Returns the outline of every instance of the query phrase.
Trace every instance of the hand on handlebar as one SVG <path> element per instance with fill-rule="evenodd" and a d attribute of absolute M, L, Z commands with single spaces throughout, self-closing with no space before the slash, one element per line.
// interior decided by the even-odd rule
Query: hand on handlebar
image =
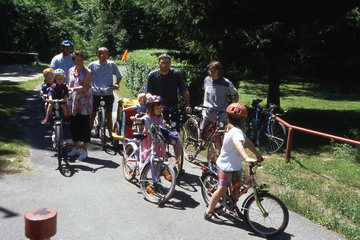
<path fill-rule="evenodd" d="M 191 113 L 192 111 L 192 110 L 191 106 L 186 106 L 185 109 L 186 113 Z"/>

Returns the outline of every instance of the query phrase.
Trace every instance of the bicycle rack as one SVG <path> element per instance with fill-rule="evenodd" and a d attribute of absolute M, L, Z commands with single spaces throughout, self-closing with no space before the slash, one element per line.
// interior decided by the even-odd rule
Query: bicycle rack
<path fill-rule="evenodd" d="M 360 146 L 360 141 L 358 141 L 333 135 L 321 132 L 308 129 L 297 126 L 292 125 L 288 123 L 279 117 L 275 115 L 274 114 L 274 119 L 280 122 L 285 125 L 288 129 L 288 133 L 286 151 L 286 155 L 285 157 L 286 163 L 290 163 L 291 153 L 292 148 L 293 134 L 294 130 L 296 130 L 307 133 L 315 135 L 332 139 L 340 141 L 351 144 L 358 145 Z"/>

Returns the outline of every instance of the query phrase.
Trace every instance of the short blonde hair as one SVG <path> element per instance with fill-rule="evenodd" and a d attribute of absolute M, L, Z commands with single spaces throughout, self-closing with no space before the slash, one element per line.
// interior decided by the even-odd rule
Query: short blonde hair
<path fill-rule="evenodd" d="M 140 99 L 145 97 L 146 100 L 146 93 L 140 93 L 139 95 L 138 93 L 137 100 L 140 101 Z"/>

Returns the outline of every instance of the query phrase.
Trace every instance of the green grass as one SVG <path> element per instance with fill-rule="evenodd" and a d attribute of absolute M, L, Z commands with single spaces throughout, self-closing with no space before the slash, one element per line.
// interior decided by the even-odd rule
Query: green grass
<path fill-rule="evenodd" d="M 298 132 L 295 132 L 291 160 L 289 164 L 285 163 L 285 151 L 271 155 L 269 160 L 264 163 L 264 167 L 259 176 L 260 181 L 270 184 L 272 192 L 284 200 L 290 209 L 323 226 L 339 233 L 350 239 L 360 239 L 360 146 L 346 144 L 325 138 Z M 360 141 L 360 95 L 356 93 L 340 93 L 338 88 L 327 87 L 293 82 L 287 82 L 281 86 L 281 107 L 289 111 L 283 117 L 288 123 L 306 128 Z M 266 103 L 267 84 L 250 81 L 242 81 L 239 88 L 240 102 L 250 107 L 253 97 L 264 99 L 263 107 Z"/>
<path fill-rule="evenodd" d="M 33 90 L 36 85 L 40 84 L 43 80 L 41 77 L 35 80 L 23 82 L 0 82 L 0 121 L 1 125 L 0 132 L 0 174 L 9 174 L 21 172 L 30 169 L 27 160 L 29 156 L 29 151 L 30 147 L 23 137 L 24 132 L 20 127 L 10 124 L 7 119 L 14 116 L 17 107 L 23 106 L 25 102 L 25 99 L 28 95 Z"/>

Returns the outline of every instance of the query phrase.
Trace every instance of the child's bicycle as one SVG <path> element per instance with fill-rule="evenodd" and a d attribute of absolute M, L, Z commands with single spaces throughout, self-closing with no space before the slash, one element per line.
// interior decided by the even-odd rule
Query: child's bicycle
<path fill-rule="evenodd" d="M 140 176 L 139 181 L 140 188 L 146 200 L 158 204 L 163 204 L 171 197 L 175 189 L 176 179 L 174 170 L 164 158 L 158 157 L 155 151 L 155 147 L 158 142 L 163 140 L 158 132 L 160 131 L 157 126 L 152 124 L 149 129 L 149 133 L 152 139 L 151 148 L 146 151 L 150 151 L 149 156 L 145 159 L 142 158 L 143 153 L 141 150 L 141 140 L 145 138 L 146 134 L 138 132 L 133 132 L 133 139 L 123 138 L 123 157 L 121 166 L 125 179 L 129 181 L 133 180 L 136 176 Z"/>
<path fill-rule="evenodd" d="M 46 102 L 55 104 L 54 105 L 54 112 L 55 114 L 53 118 L 52 135 L 51 134 L 52 144 L 53 148 L 56 150 L 58 163 L 58 169 L 61 174 L 65 176 L 69 176 L 72 175 L 72 174 L 69 168 L 69 165 L 65 160 L 63 165 L 62 161 L 63 163 L 63 150 L 64 146 L 63 133 L 63 119 L 61 114 L 60 113 L 60 108 L 61 108 L 60 104 L 65 102 L 61 99 L 54 99 L 52 100 L 46 100 Z"/>
<path fill-rule="evenodd" d="M 249 176 L 236 185 L 229 187 L 228 192 L 221 198 L 219 202 L 222 205 L 215 210 L 220 215 L 230 212 L 234 216 L 239 219 L 243 219 L 252 231 L 260 235 L 268 237 L 276 236 L 285 230 L 289 221 L 289 213 L 287 208 L 283 201 L 274 195 L 270 194 L 266 189 L 267 185 L 265 184 L 257 185 L 255 178 L 256 169 L 260 164 L 259 162 L 255 163 L 249 164 Z M 213 193 L 217 190 L 218 184 L 218 176 L 216 166 L 208 167 L 202 167 L 202 174 L 200 178 L 202 185 L 202 196 L 207 206 L 209 204 Z M 249 188 L 254 191 L 245 199 L 240 208 L 236 204 L 238 199 L 234 199 L 232 195 L 232 189 L 241 186 L 239 197 L 248 192 Z"/>

